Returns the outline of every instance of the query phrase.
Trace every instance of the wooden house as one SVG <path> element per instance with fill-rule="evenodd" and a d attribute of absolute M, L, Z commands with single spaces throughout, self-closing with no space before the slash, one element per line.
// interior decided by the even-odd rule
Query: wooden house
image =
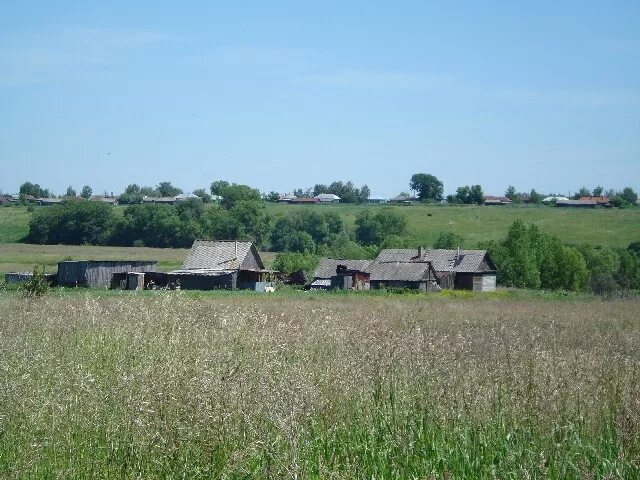
<path fill-rule="evenodd" d="M 180 270 L 170 271 L 166 281 L 179 284 L 182 289 L 198 289 L 202 290 L 221 289 L 248 289 L 262 291 L 272 286 L 271 281 L 274 271 L 266 269 L 257 249 L 251 242 L 229 241 L 208 241 L 196 240 L 188 254 Z"/>
<path fill-rule="evenodd" d="M 328 289 L 333 288 L 339 289 L 368 290 L 370 287 L 370 274 L 368 270 L 371 260 L 356 260 L 340 259 L 322 258 L 314 273 L 314 280 L 310 288 Z"/>
<path fill-rule="evenodd" d="M 496 268 L 487 251 L 483 250 L 467 250 L 427 249 L 420 247 L 416 249 L 388 249 L 382 250 L 370 268 L 372 287 L 377 276 L 374 272 L 377 264 L 398 264 L 393 274 L 401 281 L 401 270 L 406 268 L 406 276 L 415 278 L 417 267 L 409 267 L 415 263 L 420 264 L 429 263 L 435 272 L 436 280 L 440 288 L 451 288 L 478 291 L 494 291 L 496 287 Z"/>

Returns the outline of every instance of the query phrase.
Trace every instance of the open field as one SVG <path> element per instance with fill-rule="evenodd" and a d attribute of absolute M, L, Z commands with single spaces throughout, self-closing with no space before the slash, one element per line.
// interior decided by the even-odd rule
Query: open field
<path fill-rule="evenodd" d="M 374 211 L 390 208 L 405 215 L 407 220 L 409 236 L 414 239 L 417 245 L 432 245 L 441 231 L 453 231 L 463 236 L 466 248 L 474 248 L 480 241 L 497 240 L 505 236 L 508 228 L 517 219 L 538 225 L 543 231 L 557 236 L 566 243 L 577 243 L 587 242 L 615 247 L 626 247 L 630 242 L 640 240 L 640 208 L 622 209 L 582 209 L 558 208 L 547 206 L 507 206 L 493 207 L 479 206 L 432 206 L 426 205 L 398 206 L 370 205 L 366 206 L 350 205 L 322 205 L 316 206 L 269 204 L 269 210 L 274 213 L 309 208 L 322 210 L 333 209 L 341 215 L 347 225 L 352 228 L 357 213 L 365 207 Z"/>
<path fill-rule="evenodd" d="M 390 208 L 407 216 L 409 236 L 415 240 L 416 244 L 431 245 L 441 231 L 454 231 L 462 235 L 465 241 L 465 247 L 471 248 L 481 241 L 498 239 L 504 236 L 509 226 L 517 219 L 521 219 L 527 223 L 535 223 L 544 231 L 558 236 L 562 240 L 569 243 L 587 242 L 615 247 L 626 247 L 630 242 L 640 240 L 640 208 L 621 209 L 566 209 L 542 206 L 507 206 L 503 207 L 441 206 L 416 205 L 412 206 L 352 205 L 288 205 L 266 203 L 267 211 L 273 215 L 303 209 L 335 210 L 340 214 L 348 227 L 352 229 L 355 218 L 359 211 L 365 208 L 376 210 Z M 0 207 L 0 243 L 16 242 L 27 233 L 30 214 L 25 207 Z M 122 211 L 125 207 L 119 206 L 116 211 Z"/>
<path fill-rule="evenodd" d="M 283 296 L 225 294 L 191 297 L 182 292 L 122 292 L 103 296 L 77 289 L 72 296 L 55 292 L 38 299 L 25 299 L 15 292 L 0 292 L 0 407 L 0 478 L 23 478 L 638 478 L 640 471 L 640 345 L 639 300 L 602 302 L 591 299 L 548 300 L 472 296 L 468 298 L 311 294 Z"/>

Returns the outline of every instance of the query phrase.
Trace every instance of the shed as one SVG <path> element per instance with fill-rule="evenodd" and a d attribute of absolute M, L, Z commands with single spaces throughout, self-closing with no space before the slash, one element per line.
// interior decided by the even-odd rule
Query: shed
<path fill-rule="evenodd" d="M 86 260 L 84 261 L 63 261 L 58 263 L 57 284 L 63 286 L 106 287 L 114 287 L 114 274 L 133 272 L 156 272 L 157 261 L 102 261 Z"/>

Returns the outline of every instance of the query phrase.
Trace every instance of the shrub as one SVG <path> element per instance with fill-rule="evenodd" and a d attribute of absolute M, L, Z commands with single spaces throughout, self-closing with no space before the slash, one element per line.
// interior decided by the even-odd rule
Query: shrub
<path fill-rule="evenodd" d="M 463 244 L 463 237 L 453 232 L 441 232 L 439 236 L 433 246 L 433 248 L 438 249 L 455 249 Z"/>
<path fill-rule="evenodd" d="M 311 274 L 313 272 L 319 263 L 319 259 L 317 256 L 308 254 L 292 252 L 279 253 L 274 262 L 274 269 L 284 273 L 291 273 L 301 271 Z"/>
<path fill-rule="evenodd" d="M 39 265 L 34 268 L 32 276 L 30 280 L 26 282 L 22 285 L 22 289 L 23 293 L 27 296 L 42 296 L 49 290 L 50 286 L 48 281 L 45 276 L 45 269 L 44 265 Z"/>

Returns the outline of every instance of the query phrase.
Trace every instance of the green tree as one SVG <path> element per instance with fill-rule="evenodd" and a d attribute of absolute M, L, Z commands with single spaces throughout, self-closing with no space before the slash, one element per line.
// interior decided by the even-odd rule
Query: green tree
<path fill-rule="evenodd" d="M 205 203 L 210 203 L 212 199 L 211 195 L 205 190 L 205 189 L 201 188 L 193 191 L 193 194 L 197 196 Z"/>
<path fill-rule="evenodd" d="M 23 197 L 27 195 L 32 196 L 36 198 L 46 198 L 50 196 L 49 190 L 43 188 L 38 184 L 34 184 L 28 181 L 24 183 L 19 187 L 19 195 Z"/>
<path fill-rule="evenodd" d="M 507 286 L 514 286 L 520 288 L 531 288 L 536 289 L 540 287 L 541 282 L 540 278 L 539 263 L 535 250 L 532 246 L 532 235 L 522 221 L 516 220 L 511 226 L 503 243 L 507 255 L 504 261 L 503 269 L 504 281 Z"/>
<path fill-rule="evenodd" d="M 503 195 L 513 201 L 516 197 L 517 196 L 517 192 L 515 186 L 511 185 L 510 185 L 505 192 L 505 195 Z"/>
<path fill-rule="evenodd" d="M 626 202 L 631 205 L 635 205 L 638 199 L 638 196 L 636 192 L 630 187 L 625 187 L 620 195 L 624 200 Z"/>
<path fill-rule="evenodd" d="M 113 210 L 109 205 L 101 202 L 65 202 L 35 212 L 29 224 L 29 232 L 27 238 L 30 243 L 45 244 L 56 244 L 79 245 L 85 244 L 96 245 L 104 245 L 109 243 L 116 222 Z"/>
<path fill-rule="evenodd" d="M 592 194 L 592 192 L 587 188 L 583 186 L 584 187 L 581 187 L 579 191 L 574 195 L 574 199 L 579 199 L 580 197 L 587 196 L 591 196 Z"/>
<path fill-rule="evenodd" d="M 373 259 L 378 254 L 379 250 L 376 246 L 364 246 L 351 239 L 347 233 L 343 231 L 333 236 L 328 244 L 318 246 L 316 251 L 319 255 L 332 258 L 351 259 Z"/>
<path fill-rule="evenodd" d="M 355 221 L 356 229 L 356 238 L 358 242 L 364 245 L 380 245 L 387 238 L 393 236 L 403 236 L 406 231 L 406 220 L 404 216 L 395 212 L 390 209 L 386 209 L 373 213 L 369 210 L 363 210 L 357 216 Z"/>
<path fill-rule="evenodd" d="M 470 187 L 469 202 L 471 204 L 482 205 L 484 202 L 484 194 L 481 185 L 474 185 Z"/>
<path fill-rule="evenodd" d="M 85 199 L 89 199 L 92 195 L 92 190 L 90 186 L 86 185 L 84 186 L 83 187 L 81 193 L 81 197 Z"/>
<path fill-rule="evenodd" d="M 264 205 L 261 201 L 236 201 L 229 212 L 234 220 L 242 226 L 242 230 L 247 237 L 259 246 L 265 246 L 270 233 L 270 218 L 266 213 Z"/>
<path fill-rule="evenodd" d="M 460 235 L 453 232 L 440 232 L 438 237 L 433 246 L 433 248 L 438 249 L 455 249 L 463 244 L 463 239 Z"/>
<path fill-rule="evenodd" d="M 603 193 L 604 189 L 602 186 L 598 186 L 593 189 L 593 196 L 601 196 Z"/>
<path fill-rule="evenodd" d="M 70 197 L 74 197 L 76 196 L 76 192 L 73 188 L 72 186 L 68 186 L 65 196 Z"/>
<path fill-rule="evenodd" d="M 292 252 L 303 253 L 309 254 L 310 253 L 315 253 L 316 247 L 315 243 L 311 235 L 306 232 L 302 231 L 295 231 L 291 236 L 289 242 L 289 246 L 288 250 Z"/>
<path fill-rule="evenodd" d="M 289 274 L 300 271 L 306 272 L 307 274 L 311 275 L 319 263 L 319 259 L 317 256 L 308 254 L 292 252 L 287 252 L 285 253 L 278 253 L 274 262 L 274 269 L 281 272 Z"/>
<path fill-rule="evenodd" d="M 174 197 L 184 192 L 181 189 L 174 186 L 168 181 L 162 181 L 156 188 L 157 192 L 160 197 Z"/>
<path fill-rule="evenodd" d="M 227 182 L 214 182 L 214 184 L 218 183 L 220 184 L 214 187 L 212 183 L 212 193 L 215 189 L 214 195 L 218 195 L 224 197 L 221 203 L 224 208 L 232 208 L 237 202 L 262 202 L 262 197 L 259 190 L 253 188 L 246 185 L 232 184 L 223 185 Z"/>
<path fill-rule="evenodd" d="M 198 232 L 192 230 L 194 224 L 180 220 L 175 207 L 163 205 L 145 204 L 143 205 L 131 205 L 126 208 L 115 230 L 114 241 L 122 245 L 142 244 L 149 247 L 172 248 L 185 248 L 191 246 Z"/>
<path fill-rule="evenodd" d="M 278 192 L 272 191 L 265 195 L 265 200 L 271 202 L 276 202 L 280 199 L 280 195 Z"/>
<path fill-rule="evenodd" d="M 636 289 L 636 290 L 640 289 L 640 258 L 631 253 L 629 250 L 623 250 L 619 252 L 619 268 L 614 276 L 619 286 L 624 290 Z"/>
<path fill-rule="evenodd" d="M 535 204 L 541 204 L 544 197 L 544 196 L 540 194 L 534 189 L 532 189 L 529 194 L 530 198 L 530 203 Z"/>
<path fill-rule="evenodd" d="M 417 173 L 412 176 L 410 180 L 410 188 L 416 192 L 420 201 L 427 202 L 440 202 L 443 197 L 443 183 L 438 178 L 433 175 L 424 173 Z"/>
<path fill-rule="evenodd" d="M 291 243 L 293 235 L 297 232 L 306 232 L 312 239 L 316 245 L 327 245 L 333 237 L 344 230 L 343 222 L 340 216 L 335 212 L 329 211 L 323 212 L 319 212 L 315 210 L 301 210 L 279 218 L 276 221 L 271 233 L 271 245 L 273 250 L 278 251 L 291 251 L 293 248 Z"/>
<path fill-rule="evenodd" d="M 211 183 L 210 190 L 211 194 L 214 195 L 222 196 L 222 190 L 230 185 L 228 181 L 218 180 Z"/>

